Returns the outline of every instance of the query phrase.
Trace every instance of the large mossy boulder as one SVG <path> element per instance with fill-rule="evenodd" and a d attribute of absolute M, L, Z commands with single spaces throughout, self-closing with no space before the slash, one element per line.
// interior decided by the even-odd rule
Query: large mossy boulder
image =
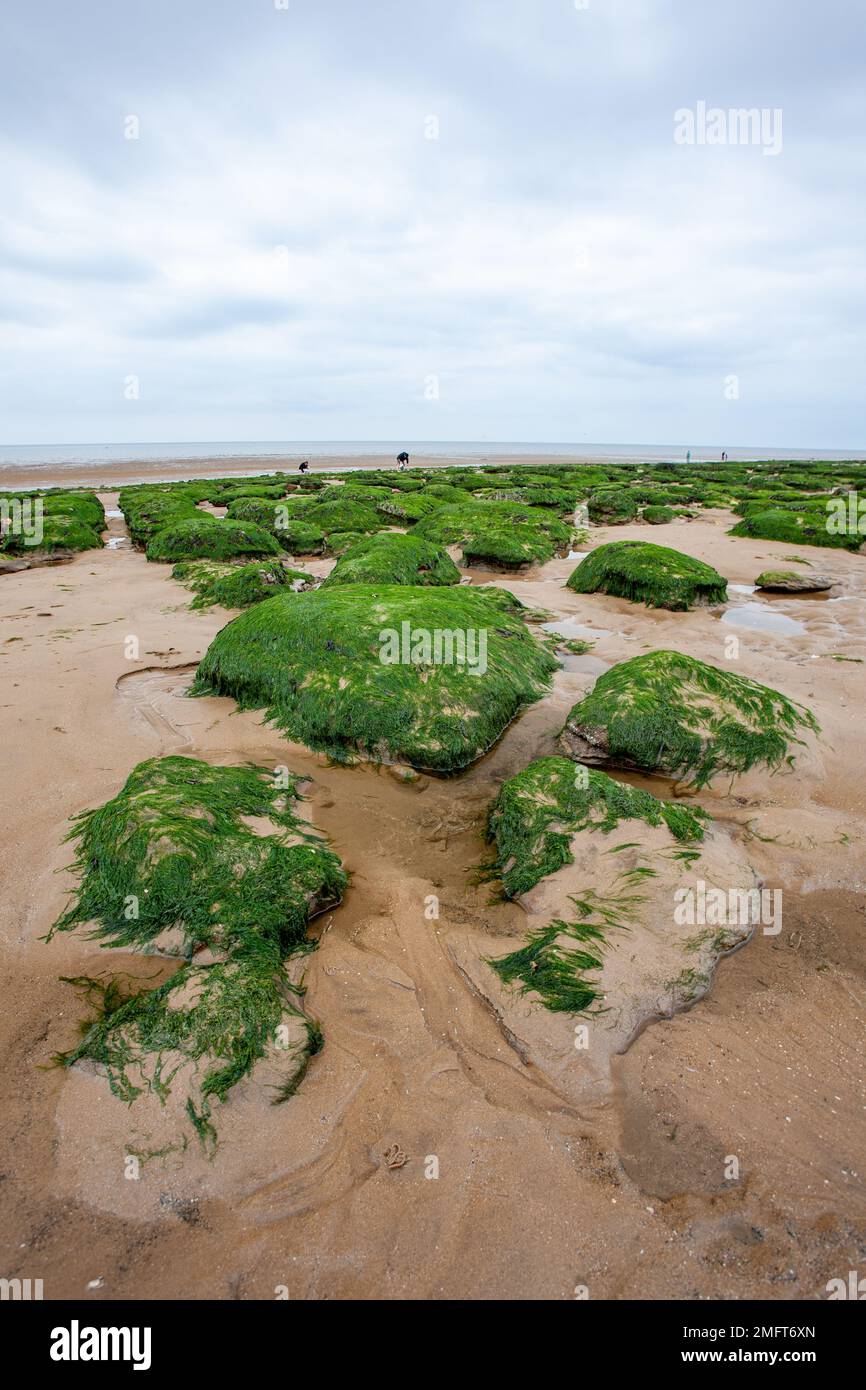
<path fill-rule="evenodd" d="M 340 584 L 313 592 L 275 598 L 246 611 L 220 631 L 200 663 L 191 694 L 231 695 L 242 708 L 263 708 L 285 735 L 344 762 L 360 755 L 379 761 L 404 763 L 441 772 L 459 771 L 485 753 L 520 710 L 543 694 L 558 663 L 519 618 L 474 589 Z"/>
<path fill-rule="evenodd" d="M 264 556 L 280 554 L 280 547 L 276 540 L 261 527 L 251 522 L 216 518 L 206 512 L 169 522 L 156 531 L 147 544 L 146 555 L 149 561 L 176 562 L 188 559 L 203 558 L 223 560 L 236 556 Z"/>
<path fill-rule="evenodd" d="M 758 764 L 774 770 L 793 763 L 796 748 L 804 744 L 806 734 L 820 732 L 813 713 L 771 688 L 677 652 L 660 649 L 618 664 L 601 676 L 590 693 L 571 710 L 560 739 L 564 753 L 581 763 L 599 764 L 661 772 L 701 788 L 719 773 L 741 774 Z"/>
<path fill-rule="evenodd" d="M 567 587 L 578 593 L 606 593 L 658 608 L 684 611 L 696 605 L 723 602 L 727 594 L 726 580 L 711 566 L 670 548 L 639 541 L 621 541 L 600 546 L 585 557 L 567 581 Z"/>
<path fill-rule="evenodd" d="M 357 540 L 342 555 L 322 586 L 326 588 L 348 584 L 454 585 L 460 582 L 460 571 L 443 548 L 414 535 L 384 534 Z"/>
<path fill-rule="evenodd" d="M 93 935 L 111 946 L 177 955 L 188 962 L 159 987 L 131 993 L 121 983 L 78 979 L 99 1010 L 77 1045 L 57 1059 L 67 1065 L 87 1061 L 104 1070 L 113 1092 L 129 1103 L 146 1091 L 167 1099 L 175 1082 L 185 1093 L 185 1112 L 202 1137 L 212 1137 L 211 1099 L 223 1099 L 271 1048 L 281 1023 L 296 1042 L 284 1055 L 284 1093 L 289 1095 L 309 1055 L 321 1044 L 317 1026 L 299 1010 L 300 993 L 285 971 L 287 958 L 310 951 L 306 925 L 312 916 L 339 901 L 346 881 L 339 859 L 297 813 L 298 781 L 290 774 L 278 782 L 271 770 L 252 767 L 214 767 L 193 758 L 152 758 L 137 766 L 118 795 L 101 807 L 78 816 L 70 836 L 76 843 L 75 869 L 82 879 L 74 900 L 48 935 L 88 924 Z M 252 827 L 257 823 L 270 827 L 266 834 Z"/>

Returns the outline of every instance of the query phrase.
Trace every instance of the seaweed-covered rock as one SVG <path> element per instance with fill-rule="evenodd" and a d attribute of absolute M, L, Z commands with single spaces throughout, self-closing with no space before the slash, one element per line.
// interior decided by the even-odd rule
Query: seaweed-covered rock
<path fill-rule="evenodd" d="M 410 526 L 433 513 L 443 504 L 440 500 L 420 492 L 399 494 L 390 494 L 383 499 L 378 499 L 376 508 L 378 513 L 390 524 Z"/>
<path fill-rule="evenodd" d="M 37 557 L 60 551 L 75 552 L 102 547 L 101 532 L 105 526 L 104 508 L 93 493 L 59 491 L 41 494 L 31 493 L 0 493 L 0 554 L 25 557 L 35 564 Z"/>
<path fill-rule="evenodd" d="M 463 541 L 463 563 L 468 566 L 476 565 L 491 569 L 521 569 L 533 564 L 543 564 L 557 552 L 550 538 L 536 528 L 515 523 L 491 531 L 481 527 Z"/>
<path fill-rule="evenodd" d="M 672 522 L 675 518 L 676 513 L 671 507 L 664 505 L 655 505 L 651 504 L 644 507 L 642 513 L 642 519 L 649 524 L 654 525 L 666 524 Z"/>
<path fill-rule="evenodd" d="M 299 1010 L 299 994 L 283 968 L 287 957 L 312 949 L 306 935 L 309 917 L 339 901 L 346 879 L 338 858 L 296 813 L 297 778 L 279 787 L 271 771 L 252 767 L 213 767 L 194 759 L 174 756 L 149 759 L 135 769 L 116 798 L 77 817 L 70 836 L 77 844 L 75 867 L 82 878 L 76 897 L 48 935 L 90 923 L 93 935 L 123 949 L 157 949 L 166 935 L 179 942 L 186 957 L 206 947 L 210 964 L 188 963 L 158 988 L 130 995 L 117 983 L 79 980 L 100 1009 L 77 1046 L 57 1059 L 67 1065 L 86 1060 L 104 1067 L 112 1090 L 128 1102 L 147 1089 L 167 1097 L 177 1076 L 187 1091 L 186 1111 L 201 1135 L 212 1137 L 210 1101 L 223 1098 L 271 1047 L 279 1023 L 291 1017 L 300 1025 L 301 1044 L 286 1056 L 285 1093 L 289 1093 L 310 1052 L 320 1045 L 318 1030 Z M 249 818 L 263 819 L 273 829 L 261 834 L 249 826 Z"/>
<path fill-rule="evenodd" d="M 234 556 L 256 556 L 279 555 L 280 547 L 276 540 L 263 529 L 251 522 L 215 518 L 206 512 L 170 522 L 155 532 L 145 547 L 147 559 L 152 561 L 173 562 L 196 558 L 227 559 Z"/>
<path fill-rule="evenodd" d="M 723 602 L 727 593 L 726 580 L 710 566 L 670 548 L 639 541 L 621 541 L 600 546 L 585 557 L 567 581 L 567 587 L 578 593 L 601 592 L 621 597 L 653 607 L 684 611 L 695 605 Z"/>
<path fill-rule="evenodd" d="M 324 532 L 318 527 L 299 519 L 290 519 L 278 521 L 275 533 L 276 537 L 284 549 L 289 553 L 298 556 L 323 554 L 326 545 Z"/>
<path fill-rule="evenodd" d="M 666 825 L 676 842 L 701 842 L 709 815 L 699 807 L 691 808 L 675 802 L 660 800 L 646 792 L 617 781 L 602 772 L 582 766 L 578 768 L 565 756 L 541 758 L 504 783 L 488 817 L 488 836 L 496 845 L 495 869 L 502 882 L 504 894 L 511 898 L 527 893 L 545 876 L 572 862 L 571 841 L 576 833 L 590 827 L 606 833 L 616 828 L 621 821 L 640 820 L 651 826 Z"/>
<path fill-rule="evenodd" d="M 557 547 L 564 548 L 570 540 L 571 529 L 550 512 L 516 503 L 473 501 L 458 505 L 445 504 L 417 524 L 414 532 L 441 545 L 462 543 L 464 563 L 512 569 L 547 561 L 555 555 Z"/>
<path fill-rule="evenodd" d="M 346 532 L 330 532 L 324 540 L 324 553 L 329 557 L 340 557 L 366 538 L 365 533 L 353 531 Z"/>
<path fill-rule="evenodd" d="M 322 586 L 326 588 L 336 585 L 361 583 L 419 585 L 448 585 L 460 583 L 460 572 L 445 550 L 415 535 L 384 534 L 365 538 L 355 542 L 344 552 Z"/>
<path fill-rule="evenodd" d="M 856 551 L 866 542 L 866 536 L 858 531 L 849 529 L 842 531 L 828 529 L 828 512 L 819 510 L 801 511 L 771 508 L 764 511 L 749 512 L 727 534 L 738 537 L 751 537 L 831 548 L 843 548 Z"/>
<path fill-rule="evenodd" d="M 503 785 L 490 813 L 489 827 L 497 855 L 488 875 L 501 877 L 505 894 L 518 897 L 528 916 L 528 932 L 518 939 L 470 930 L 450 940 L 449 949 L 459 969 L 487 1003 L 513 1048 L 528 1062 L 536 1064 L 570 1097 L 588 1099 L 610 1083 L 610 1062 L 648 1021 L 692 1002 L 707 990 L 718 956 L 746 941 L 762 918 L 763 903 L 744 851 L 701 810 L 671 805 L 560 757 L 537 760 Z"/>
<path fill-rule="evenodd" d="M 557 662 L 518 619 L 477 591 L 467 587 L 337 585 L 256 605 L 222 628 L 200 663 L 191 693 L 230 695 L 244 708 L 262 708 L 286 735 L 342 761 L 359 755 L 447 772 L 469 765 L 493 744 L 517 713 L 544 693 Z"/>
<path fill-rule="evenodd" d="M 459 505 L 464 503 L 466 499 L 465 490 L 448 483 L 434 483 L 425 487 L 422 496 L 431 497 L 440 502 L 454 503 Z"/>
<path fill-rule="evenodd" d="M 300 518 L 304 507 L 309 507 L 310 501 L 305 498 L 279 499 L 268 497 L 247 495 L 233 498 L 227 505 L 226 519 L 251 522 L 277 537 L 280 525 L 295 517 Z"/>
<path fill-rule="evenodd" d="M 511 502 L 482 501 L 469 497 L 461 504 L 445 504 L 419 523 L 415 529 L 416 533 L 441 544 L 455 544 L 474 537 L 484 530 L 503 530 L 516 525 L 533 528 L 545 536 L 556 546 L 567 545 L 572 535 L 571 528 L 548 509 Z"/>
<path fill-rule="evenodd" d="M 161 528 L 182 519 L 193 519 L 201 515 L 197 510 L 194 497 L 185 486 L 181 488 L 158 486 L 137 485 L 119 490 L 118 505 L 125 518 L 133 544 L 138 548 L 144 548 Z"/>
<path fill-rule="evenodd" d="M 775 770 L 793 762 L 795 748 L 805 743 L 805 735 L 820 732 L 813 714 L 773 689 L 677 652 L 660 650 L 618 664 L 600 677 L 590 693 L 571 710 L 560 740 L 564 753 L 582 763 L 611 765 L 666 773 L 701 787 L 721 772 L 741 774 L 758 763 Z"/>
<path fill-rule="evenodd" d="M 820 575 L 807 575 L 787 570 L 783 571 L 765 571 L 760 574 L 755 581 L 756 586 L 760 589 L 770 592 L 808 593 L 825 591 L 833 587 L 835 580 L 831 577 Z"/>
<path fill-rule="evenodd" d="M 349 499 L 343 500 L 338 498 L 323 500 L 316 499 L 310 506 L 306 507 L 299 519 L 318 528 L 326 534 L 351 531 L 363 534 L 376 532 L 383 528 L 386 523 L 375 511 L 373 505 L 369 505 Z"/>
<path fill-rule="evenodd" d="M 189 607 L 196 609 L 217 605 L 227 608 L 241 609 L 274 596 L 280 589 L 289 588 L 295 591 L 314 586 L 317 581 L 307 573 L 289 568 L 280 560 L 267 559 L 246 564 L 233 564 L 202 560 L 181 562 L 174 566 L 172 577 L 193 591 L 195 598 Z"/>
<path fill-rule="evenodd" d="M 638 498 L 625 489 L 613 490 L 600 490 L 592 492 L 587 499 L 587 508 L 590 521 L 596 524 L 624 524 L 637 518 L 639 506 Z"/>

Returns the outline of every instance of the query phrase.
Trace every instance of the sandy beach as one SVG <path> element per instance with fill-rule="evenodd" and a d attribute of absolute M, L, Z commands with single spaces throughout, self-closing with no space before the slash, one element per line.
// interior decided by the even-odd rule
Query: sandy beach
<path fill-rule="evenodd" d="M 359 469 L 396 469 L 396 451 L 362 454 L 270 455 L 253 459 L 244 455 L 166 459 L 149 459 L 144 453 L 141 459 L 122 463 L 114 461 L 103 464 L 32 465 L 22 462 L 5 465 L 0 461 L 0 489 L 39 488 L 58 486 L 110 490 L 137 483 L 177 482 L 196 479 L 257 477 L 274 472 L 296 473 L 303 458 L 310 458 L 310 472 L 347 472 Z M 490 453 L 475 453 L 462 459 L 448 453 L 412 453 L 412 467 L 445 468 L 460 464 L 470 467 L 489 465 L 528 466 L 549 464 L 552 458 L 543 451 L 515 454 L 491 449 Z M 599 456 L 575 454 L 558 456 L 554 461 L 563 464 L 591 464 L 599 462 Z"/>
<path fill-rule="evenodd" d="M 866 623 L 863 558 L 838 550 L 820 553 L 820 568 L 836 580 L 831 597 L 753 596 L 754 576 L 792 554 L 792 543 L 727 537 L 734 516 L 718 511 L 653 529 L 652 540 L 714 564 L 731 585 L 726 606 L 677 614 L 563 588 L 576 562 L 559 558 L 515 578 L 467 569 L 471 584 L 498 583 L 596 641 L 590 655 L 567 657 L 549 693 L 515 722 L 489 755 L 460 776 L 403 782 L 385 766 L 334 767 L 225 698 L 185 699 L 195 665 L 232 613 L 189 609 L 189 593 L 129 543 L 121 516 L 109 517 L 110 548 L 0 579 L 4 747 L 3 971 L 2 1072 L 3 1270 L 44 1280 L 45 1298 L 273 1298 L 283 1288 L 290 1299 L 468 1298 L 571 1299 L 585 1285 L 593 1298 L 814 1298 L 863 1258 L 866 1241 L 866 1050 L 863 875 L 866 804 L 862 708 Z M 471 872 L 485 857 L 485 812 L 499 784 L 533 758 L 552 752 L 566 713 L 601 671 L 650 647 L 674 648 L 720 665 L 729 635 L 740 637 L 738 671 L 808 705 L 821 723 L 820 762 L 715 783 L 697 798 L 747 852 L 763 884 L 784 890 L 784 931 L 755 937 L 720 964 L 710 991 L 685 1012 L 648 1022 L 602 1082 L 577 1094 L 525 1060 L 459 966 L 467 937 L 519 936 L 524 913 L 517 903 L 495 902 Z M 254 1076 L 239 1084 L 221 1111 L 219 1159 L 174 1145 L 171 1119 L 124 1106 L 92 1070 L 50 1068 L 51 1055 L 72 1045 L 84 1008 L 63 980 L 109 969 L 106 953 L 83 933 L 42 940 L 71 892 L 69 818 L 112 797 L 141 759 L 178 751 L 218 765 L 251 761 L 309 777 L 307 813 L 352 874 L 344 904 L 313 923 L 321 946 L 306 962 L 307 1010 L 322 1021 L 327 1043 L 289 1103 L 270 1106 Z M 111 969 L 150 983 L 168 976 L 170 962 L 112 951 Z M 587 550 L 608 540 L 646 539 L 647 527 L 592 528 Z M 125 1159 L 136 1146 L 150 1151 L 134 1182 L 125 1177 Z M 666 779 L 633 776 L 633 783 L 669 796 Z M 115 512 L 117 489 L 104 479 L 99 499 Z M 218 476 L 213 466 L 187 471 L 178 464 L 174 477 Z M 300 561 L 299 567 L 321 577 L 333 561 Z M 428 894 L 440 899 L 439 920 L 424 918 Z M 739 1159 L 739 1181 L 725 1178 L 730 1155 Z M 139 638 L 139 659 L 125 656 L 128 635 Z M 168 1153 L 152 1154 L 162 1124 Z M 814 548 L 793 549 L 816 564 Z"/>

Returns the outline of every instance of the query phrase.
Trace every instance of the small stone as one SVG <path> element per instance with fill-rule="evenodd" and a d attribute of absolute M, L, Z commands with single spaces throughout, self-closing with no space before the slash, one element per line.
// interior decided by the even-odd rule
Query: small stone
<path fill-rule="evenodd" d="M 831 577 L 820 575 L 808 575 L 795 573 L 791 571 L 765 571 L 757 577 L 755 583 L 758 588 L 770 592 L 817 592 L 830 589 L 836 581 Z"/>

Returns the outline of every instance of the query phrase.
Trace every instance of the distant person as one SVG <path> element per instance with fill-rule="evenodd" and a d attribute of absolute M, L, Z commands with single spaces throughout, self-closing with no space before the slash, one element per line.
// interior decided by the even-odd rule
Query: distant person
<path fill-rule="evenodd" d="M 687 449 L 687 453 L 686 458 L 687 464 L 689 464 L 691 459 L 691 451 Z"/>
<path fill-rule="evenodd" d="M 307 473 L 309 466 L 307 461 L 303 461 L 299 466 L 299 471 L 302 473 Z"/>
<path fill-rule="evenodd" d="M 399 466 L 399 471 L 405 471 L 409 463 L 409 453 L 403 450 L 397 457 L 397 461 Z"/>
<path fill-rule="evenodd" d="M 726 451 L 722 451 L 721 460 L 722 462 L 726 462 L 728 458 Z"/>

